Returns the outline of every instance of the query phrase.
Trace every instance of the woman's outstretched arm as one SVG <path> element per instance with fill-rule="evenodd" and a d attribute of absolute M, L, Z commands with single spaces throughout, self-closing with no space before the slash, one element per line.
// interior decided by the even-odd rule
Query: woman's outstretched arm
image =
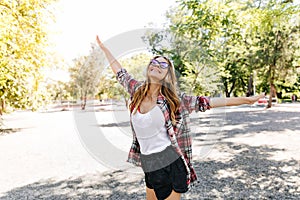
<path fill-rule="evenodd" d="M 109 50 L 109 48 L 108 50 L 100 40 L 97 34 L 96 39 L 96 40 L 100 48 L 101 48 L 105 55 L 110 65 L 112 70 L 114 73 L 115 74 L 120 71 L 122 67 L 121 65 L 115 58 Z"/>
<path fill-rule="evenodd" d="M 212 108 L 228 106 L 236 106 L 244 104 L 252 104 L 259 100 L 261 98 L 265 97 L 265 95 L 264 93 L 259 95 L 250 97 L 239 97 L 221 98 L 211 98 L 210 101 L 210 107 Z"/>

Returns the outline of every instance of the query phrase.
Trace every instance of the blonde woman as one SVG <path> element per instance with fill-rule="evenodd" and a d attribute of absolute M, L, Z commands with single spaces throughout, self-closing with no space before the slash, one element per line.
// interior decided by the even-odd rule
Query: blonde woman
<path fill-rule="evenodd" d="M 133 141 L 128 158 L 128 162 L 141 166 L 145 174 L 146 190 L 146 200 L 152 200 L 156 199 L 160 200 L 164 199 L 179 200 L 181 197 L 181 193 L 187 192 L 191 183 L 197 180 L 196 174 L 192 164 L 192 148 L 190 132 L 188 125 L 189 120 L 188 115 L 193 111 L 199 111 L 203 112 L 211 108 L 227 106 L 234 106 L 244 104 L 252 104 L 265 95 L 250 97 L 220 98 L 209 98 L 201 96 L 189 96 L 185 94 L 179 94 L 176 88 L 176 80 L 174 67 L 169 59 L 163 56 L 156 56 L 148 63 L 146 74 L 146 80 L 141 82 L 134 79 L 120 64 L 103 44 L 97 35 L 96 39 L 99 46 L 103 51 L 110 64 L 111 68 L 116 75 L 118 80 L 131 96 L 131 102 L 129 106 L 130 112 L 130 120 L 133 133 Z"/>

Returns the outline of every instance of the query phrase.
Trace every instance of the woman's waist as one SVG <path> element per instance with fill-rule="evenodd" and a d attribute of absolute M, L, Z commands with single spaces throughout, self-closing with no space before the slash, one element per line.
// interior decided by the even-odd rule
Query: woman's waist
<path fill-rule="evenodd" d="M 141 154 L 141 161 L 144 172 L 148 172 L 153 171 L 160 169 L 169 165 L 179 158 L 180 157 L 176 151 L 175 150 L 173 146 L 169 145 L 163 150 L 162 151 L 150 154 L 149 155 Z"/>

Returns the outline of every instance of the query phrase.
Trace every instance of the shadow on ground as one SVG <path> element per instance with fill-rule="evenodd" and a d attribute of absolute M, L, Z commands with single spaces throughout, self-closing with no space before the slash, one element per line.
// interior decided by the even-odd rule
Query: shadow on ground
<path fill-rule="evenodd" d="M 124 121 L 126 122 L 113 123 L 103 124 L 99 124 L 99 127 L 125 127 L 129 128 L 130 126 L 130 122 L 128 121 Z"/>
<path fill-rule="evenodd" d="M 3 135 L 14 133 L 18 132 L 22 129 L 20 128 L 0 128 L 0 136 Z"/>
<path fill-rule="evenodd" d="M 237 134 L 253 133 L 253 134 L 262 132 L 263 131 L 274 131 L 279 132 L 289 130 L 296 131 L 300 131 L 300 112 L 279 111 L 273 110 L 268 110 L 264 112 L 260 111 L 248 111 L 239 111 L 219 113 L 213 113 L 209 115 L 204 116 L 200 114 L 195 118 L 191 118 L 191 122 L 193 126 L 202 127 L 209 127 L 214 124 L 210 121 L 219 121 L 219 125 L 224 126 L 224 127 L 229 125 L 231 126 L 239 125 L 243 128 L 236 128 L 227 131 L 222 128 L 222 135 L 225 137 L 231 137 Z"/>
<path fill-rule="evenodd" d="M 299 164 L 296 160 L 280 161 L 270 160 L 269 158 L 272 153 L 283 150 L 279 149 L 264 147 L 253 147 L 246 145 L 236 145 L 232 143 L 227 143 L 228 150 L 239 151 L 230 161 L 218 161 L 212 160 L 194 162 L 199 179 L 199 183 L 194 186 L 182 199 L 281 199 L 300 199 L 299 176 L 300 172 L 299 168 Z M 89 175 L 60 181 L 52 180 L 42 180 L 22 187 L 16 188 L 4 194 L 0 199 L 84 199 L 109 199 L 114 200 L 118 199 L 122 200 L 127 199 L 145 199 L 144 184 L 143 174 L 130 174 L 120 171 L 114 171 L 109 173 Z"/>
<path fill-rule="evenodd" d="M 270 148 L 265 146 L 259 147 L 254 147 L 247 145 L 237 145 L 231 142 L 222 145 L 228 147 L 223 151 L 231 152 L 235 152 L 233 157 L 230 160 L 220 161 L 209 159 L 205 161 L 195 162 L 195 168 L 199 178 L 199 182 L 195 187 L 187 196 L 187 199 L 270 199 L 300 199 L 300 185 L 299 180 L 300 168 L 299 161 L 294 160 L 278 161 L 270 159 L 274 153 L 283 151 L 282 149 Z"/>
<path fill-rule="evenodd" d="M 114 172 L 99 174 L 89 174 L 85 176 L 63 180 L 58 181 L 53 179 L 43 180 L 22 187 L 16 188 L 4 194 L 4 196 L 0 197 L 1 200 L 22 199 L 49 199 L 53 200 L 80 199 L 84 200 L 89 199 L 115 199 L 145 199 L 144 184 L 143 177 L 139 174 L 128 174 L 121 171 L 112 171 Z"/>
<path fill-rule="evenodd" d="M 222 136 L 214 146 L 218 151 L 229 152 L 232 156 L 228 159 L 216 159 L 208 158 L 201 160 L 195 159 L 194 165 L 200 182 L 194 186 L 188 193 L 184 194 L 182 199 L 281 199 L 300 199 L 300 165 L 298 160 L 273 160 L 273 154 L 285 152 L 285 149 L 267 146 L 252 146 L 244 144 L 222 141 L 224 138 L 237 137 L 241 134 L 247 133 L 254 134 L 263 131 L 274 131 L 279 132 L 287 130 L 300 130 L 300 117 L 298 112 L 281 112 L 273 111 L 265 112 L 253 111 L 251 112 L 236 112 L 226 113 L 226 119 L 224 125 L 234 125 L 238 124 L 243 126 L 243 128 L 235 128 L 223 131 Z M 80 177 L 71 178 L 64 180 L 43 180 L 21 187 L 13 189 L 3 194 L 0 199 L 6 200 L 15 199 L 109 199 L 114 200 L 118 199 L 122 200 L 129 199 L 145 199 L 145 188 L 143 174 L 131 174 L 127 172 L 119 171 L 112 171 L 108 173 L 96 174 L 90 174 Z M 192 125 L 204 127 L 209 125 L 201 119 L 192 118 Z M 222 114 L 213 114 L 206 117 L 211 119 L 222 118 Z M 196 133 L 194 138 L 195 142 L 199 141 L 202 133 Z M 104 126 L 113 127 L 119 124 L 109 124 Z M 121 126 L 128 126 L 127 121 Z"/>

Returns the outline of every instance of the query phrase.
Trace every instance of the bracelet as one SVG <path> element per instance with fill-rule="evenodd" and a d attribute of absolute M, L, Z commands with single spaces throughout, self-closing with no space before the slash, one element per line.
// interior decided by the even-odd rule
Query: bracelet
<path fill-rule="evenodd" d="M 119 77 L 123 74 L 127 72 L 126 69 L 122 68 L 116 73 L 117 75 L 117 77 Z"/>

